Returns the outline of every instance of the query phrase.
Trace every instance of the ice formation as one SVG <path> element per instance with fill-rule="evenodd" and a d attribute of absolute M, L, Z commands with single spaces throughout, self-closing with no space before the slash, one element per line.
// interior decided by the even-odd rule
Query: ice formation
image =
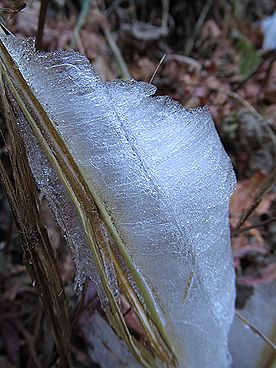
<path fill-rule="evenodd" d="M 230 161 L 221 144 L 208 109 L 187 110 L 166 97 L 152 97 L 156 90 L 154 86 L 143 82 L 123 81 L 103 82 L 93 69 L 85 57 L 72 51 L 49 53 L 35 53 L 30 42 L 10 36 L 1 38 L 20 71 L 59 132 L 93 191 L 97 193 L 108 210 L 132 261 L 148 288 L 170 339 L 176 351 L 180 368 L 189 367 L 228 367 L 230 362 L 227 344 L 227 337 L 234 314 L 234 275 L 230 245 L 228 214 L 228 201 L 235 185 L 235 178 Z"/>
<path fill-rule="evenodd" d="M 229 346 L 233 361 L 232 368 L 257 368 L 272 367 L 272 360 L 269 359 L 273 356 L 273 351 L 262 338 L 255 333 L 236 316 L 229 335 Z M 240 310 L 241 315 L 252 325 L 259 331 L 266 336 L 271 339 L 274 344 L 276 344 L 276 283 L 275 281 L 269 284 L 263 284 L 259 285 L 254 288 L 254 293 L 247 302 L 245 308 Z"/>

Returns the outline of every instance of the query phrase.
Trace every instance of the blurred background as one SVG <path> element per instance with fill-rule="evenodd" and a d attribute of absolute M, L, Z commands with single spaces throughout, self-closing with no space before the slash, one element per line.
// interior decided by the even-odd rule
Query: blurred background
<path fill-rule="evenodd" d="M 275 0 L 190 1 L 178 0 L 112 0 L 70 0 L 35 1 L 0 1 L 0 15 L 5 25 L 12 33 L 26 37 L 38 35 L 38 48 L 45 51 L 62 50 L 72 48 L 86 55 L 102 79 L 132 78 L 157 85 L 157 94 L 168 95 L 187 108 L 208 104 L 225 149 L 231 158 L 238 180 L 237 189 L 231 200 L 230 219 L 232 230 L 232 244 L 237 280 L 237 307 L 242 308 L 253 293 L 256 285 L 271 283 L 276 280 L 276 194 L 275 190 L 276 118 L 276 7 Z M 37 367 L 55 367 L 57 355 L 46 318 L 36 289 L 26 272 L 16 229 L 6 197 L 1 186 L 0 198 L 0 368 Z M 88 325 L 95 310 L 102 313 L 93 286 L 88 281 L 82 292 L 75 293 L 74 276 L 75 272 L 70 250 L 66 245 L 42 195 L 41 207 L 44 220 L 58 258 L 66 294 L 70 301 L 73 332 L 73 355 L 74 367 L 92 367 L 91 358 L 101 366 L 100 361 L 88 348 L 89 332 L 83 326 Z M 125 307 L 125 316 L 134 333 L 139 336 L 140 330 L 132 311 Z M 245 221 L 239 224 L 239 220 L 244 212 L 248 212 Z M 45 14 L 40 8 L 45 6 Z"/>

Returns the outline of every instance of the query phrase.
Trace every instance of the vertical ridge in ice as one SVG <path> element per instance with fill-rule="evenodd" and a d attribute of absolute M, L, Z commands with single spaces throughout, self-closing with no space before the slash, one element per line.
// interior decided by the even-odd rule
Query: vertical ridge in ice
<path fill-rule="evenodd" d="M 189 111 L 165 97 L 152 97 L 156 87 L 145 83 L 132 81 L 128 82 L 115 81 L 106 83 L 101 80 L 84 57 L 72 51 L 44 54 L 35 53 L 29 45 L 17 39 L 7 37 L 2 39 L 22 73 L 58 130 L 89 184 L 105 204 L 124 242 L 127 251 L 154 298 L 168 334 L 177 352 L 181 367 L 225 367 L 229 365 L 229 356 L 227 346 L 227 336 L 234 313 L 234 275 L 230 245 L 228 217 L 228 200 L 236 183 L 231 163 L 222 146 L 207 108 Z"/>

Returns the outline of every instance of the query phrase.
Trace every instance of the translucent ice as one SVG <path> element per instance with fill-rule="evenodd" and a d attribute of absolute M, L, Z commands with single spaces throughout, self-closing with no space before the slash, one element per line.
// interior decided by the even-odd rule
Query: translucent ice
<path fill-rule="evenodd" d="M 226 367 L 230 364 L 227 343 L 227 336 L 234 314 L 234 276 L 229 236 L 228 211 L 228 201 L 235 184 L 235 178 L 231 164 L 221 144 L 208 109 L 186 110 L 166 97 L 152 97 L 157 88 L 146 83 L 131 81 L 127 82 L 117 81 L 106 83 L 95 73 L 85 57 L 72 51 L 39 54 L 34 52 L 31 43 L 11 37 L 3 37 L 2 40 L 12 56 L 25 79 L 52 120 L 92 189 L 98 194 L 110 214 L 132 260 L 141 277 L 146 283 L 170 339 L 176 351 L 180 367 Z"/>
<path fill-rule="evenodd" d="M 26 149 L 31 170 L 36 182 L 37 186 L 47 199 L 56 221 L 62 230 L 68 245 L 72 248 L 74 259 L 76 266 L 76 283 L 78 287 L 82 287 L 83 282 L 88 278 L 93 280 L 103 304 L 107 303 L 106 298 L 103 293 L 102 286 L 96 271 L 96 267 L 93 260 L 90 248 L 87 245 L 85 234 L 81 226 L 81 222 L 77 216 L 77 212 L 65 189 L 59 179 L 47 158 L 38 143 L 22 113 L 18 110 L 16 112 L 21 131 Z M 112 283 L 116 292 L 117 287 L 116 283 Z"/>
<path fill-rule="evenodd" d="M 230 349 L 233 360 L 232 368 L 253 368 L 257 367 L 261 368 L 273 366 L 269 364 L 269 363 L 273 353 L 273 351 L 262 338 L 255 333 L 236 316 L 230 333 L 229 340 Z M 273 283 L 259 285 L 254 288 L 254 292 L 248 301 L 244 309 L 240 310 L 241 315 L 264 335 L 271 339 L 276 345 L 276 282 L 271 282 Z"/>
<path fill-rule="evenodd" d="M 138 368 L 142 367 L 138 364 L 127 350 L 126 347 L 114 332 L 103 317 L 102 317 L 96 312 L 91 319 L 86 320 L 83 325 L 82 329 L 85 335 L 89 345 L 89 349 L 88 353 L 94 362 L 98 363 L 100 367 L 109 368 L 120 368 L 125 367 Z"/>

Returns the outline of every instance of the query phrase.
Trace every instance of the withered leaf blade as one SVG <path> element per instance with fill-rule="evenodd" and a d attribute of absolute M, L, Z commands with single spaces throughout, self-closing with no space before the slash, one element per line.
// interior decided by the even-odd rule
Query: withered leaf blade
<path fill-rule="evenodd" d="M 9 161 L 0 159 L 0 177 L 10 203 L 17 226 L 21 240 L 26 267 L 30 276 L 40 293 L 45 311 L 49 319 L 51 327 L 59 355 L 59 363 L 62 368 L 69 367 L 70 357 L 70 343 L 71 329 L 69 319 L 69 311 L 67 301 L 65 297 L 62 281 L 59 272 L 59 267 L 56 256 L 50 242 L 39 211 L 39 202 L 35 184 L 28 162 L 27 156 L 24 145 L 13 109 L 11 107 L 7 92 L 4 86 L 4 83 L 0 75 L 2 88 L 1 89 L 0 106 L 9 140 L 8 151 Z"/>

